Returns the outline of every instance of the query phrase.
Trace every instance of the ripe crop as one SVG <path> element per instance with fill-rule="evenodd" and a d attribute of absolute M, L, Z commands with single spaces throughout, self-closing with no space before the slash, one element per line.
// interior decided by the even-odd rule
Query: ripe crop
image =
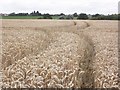
<path fill-rule="evenodd" d="M 90 88 L 94 87 L 99 88 L 107 88 L 118 87 L 118 36 L 118 32 L 117 21 L 75 21 L 70 20 L 66 21 L 62 20 L 58 21 L 52 20 L 3 20 L 2 35 L 2 87 L 11 88 L 66 88 L 75 87 Z"/>

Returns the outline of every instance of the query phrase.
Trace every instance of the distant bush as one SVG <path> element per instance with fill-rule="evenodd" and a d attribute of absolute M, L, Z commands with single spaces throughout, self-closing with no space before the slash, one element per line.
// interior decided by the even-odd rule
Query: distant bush
<path fill-rule="evenodd" d="M 114 14 L 110 15 L 94 15 L 92 16 L 92 20 L 120 20 L 120 14 Z"/>
<path fill-rule="evenodd" d="M 76 13 L 73 14 L 74 17 L 78 17 L 78 14 Z"/>
<path fill-rule="evenodd" d="M 88 19 L 88 15 L 84 13 L 80 13 L 82 14 L 79 14 L 77 19 L 85 19 L 83 20 Z"/>
<path fill-rule="evenodd" d="M 67 18 L 66 19 L 70 20 L 74 18 L 70 15 L 69 15 L 65 17 Z"/>
<path fill-rule="evenodd" d="M 50 16 L 43 16 L 43 19 L 52 19 L 52 17 Z"/>
<path fill-rule="evenodd" d="M 120 14 L 118 14 L 118 20 L 120 20 Z"/>
<path fill-rule="evenodd" d="M 13 12 L 14 13 L 10 13 L 9 16 L 15 16 L 17 15 Z"/>
<path fill-rule="evenodd" d="M 59 19 L 65 19 L 65 17 L 61 16 L 60 15 Z"/>
<path fill-rule="evenodd" d="M 40 18 L 36 18 L 39 19 L 44 19 L 42 17 L 38 17 Z"/>
<path fill-rule="evenodd" d="M 52 19 L 52 16 L 48 14 L 44 14 L 43 17 L 43 19 Z"/>
<path fill-rule="evenodd" d="M 32 16 L 39 16 L 43 14 L 39 13 L 39 11 L 35 11 L 29 14 Z"/>

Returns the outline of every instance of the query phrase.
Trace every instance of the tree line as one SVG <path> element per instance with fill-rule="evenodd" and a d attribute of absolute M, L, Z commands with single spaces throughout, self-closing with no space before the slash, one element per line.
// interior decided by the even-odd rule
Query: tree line
<path fill-rule="evenodd" d="M 16 13 L 18 14 L 14 13 L 11 13 L 7 16 L 41 16 L 37 19 L 53 19 L 53 17 L 59 17 L 56 19 L 76 19 L 80 20 L 78 19 L 89 20 L 87 19 L 92 20 L 120 20 L 120 14 L 114 14 L 108 15 L 98 14 L 90 15 L 92 14 L 80 13 L 81 14 L 76 13 L 68 15 L 64 14 L 65 13 L 57 14 L 52 14 L 46 13 L 48 14 L 43 14 L 38 11 L 33 11 L 33 12 L 29 14 L 30 13 Z"/>

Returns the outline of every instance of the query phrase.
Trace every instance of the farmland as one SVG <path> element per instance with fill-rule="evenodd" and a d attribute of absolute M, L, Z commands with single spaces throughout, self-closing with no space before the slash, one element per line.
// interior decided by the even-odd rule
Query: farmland
<path fill-rule="evenodd" d="M 51 87 L 60 88 L 80 87 L 85 88 L 85 87 L 90 88 L 107 88 L 118 87 L 118 78 L 119 80 L 118 73 L 118 21 L 111 21 L 77 20 L 35 20 L 31 19 L 27 20 L 23 19 L 22 20 L 18 19 L 3 19 L 2 22 L 2 79 L 2 87 L 21 88 L 53 88 Z"/>
<path fill-rule="evenodd" d="M 39 18 L 43 16 L 2 16 L 2 19 L 38 19 Z"/>
<path fill-rule="evenodd" d="M 2 19 L 36 19 L 43 18 L 43 16 L 2 16 Z M 52 16 L 53 19 L 59 19 L 59 16 Z"/>

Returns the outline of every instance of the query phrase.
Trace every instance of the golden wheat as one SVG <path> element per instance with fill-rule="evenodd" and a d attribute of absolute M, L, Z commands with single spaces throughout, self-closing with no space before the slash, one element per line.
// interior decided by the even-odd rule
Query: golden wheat
<path fill-rule="evenodd" d="M 2 67 L 3 77 L 2 86 L 8 88 L 8 87 L 13 88 L 48 88 L 52 87 L 57 88 L 66 88 L 75 87 L 90 88 L 94 87 L 101 88 L 107 87 L 108 88 L 114 87 L 118 87 L 118 74 L 117 70 L 118 70 L 117 37 L 117 30 L 118 30 L 116 21 L 70 21 L 66 21 L 62 20 L 58 21 L 54 20 L 3 20 L 3 39 Z"/>

